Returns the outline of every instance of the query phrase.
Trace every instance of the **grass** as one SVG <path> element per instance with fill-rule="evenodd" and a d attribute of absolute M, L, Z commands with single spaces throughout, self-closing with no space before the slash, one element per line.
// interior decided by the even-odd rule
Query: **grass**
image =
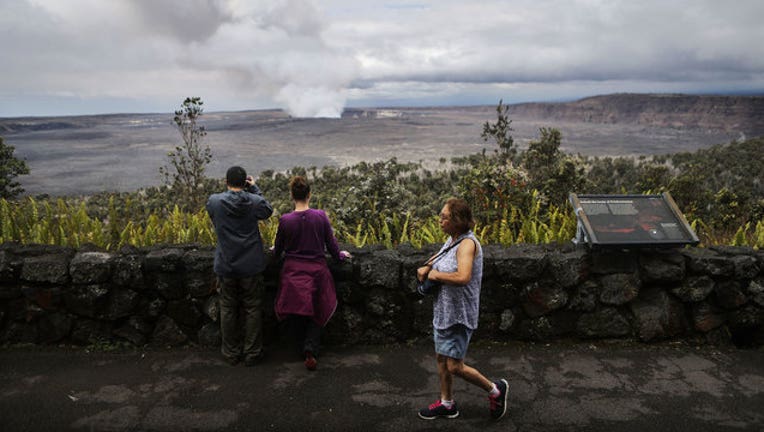
<path fill-rule="evenodd" d="M 25 244 L 46 244 L 78 248 L 85 244 L 91 244 L 106 250 L 116 250 L 127 245 L 141 247 L 159 244 L 190 244 L 214 245 L 216 241 L 214 229 L 204 209 L 193 213 L 181 211 L 176 205 L 167 213 L 151 213 L 141 220 L 132 220 L 125 216 L 129 211 L 116 208 L 112 199 L 109 203 L 109 216 L 103 220 L 89 216 L 84 202 L 71 205 L 61 199 L 51 202 L 27 198 L 20 201 L 0 200 L 0 242 L 15 242 Z M 575 236 L 576 218 L 568 208 L 550 207 L 544 211 L 538 201 L 527 211 L 514 207 L 504 207 L 499 218 L 487 221 L 479 221 L 474 230 L 482 244 L 499 244 L 507 246 L 522 243 L 539 244 L 568 242 Z M 339 241 L 358 247 L 370 245 L 382 245 L 387 248 L 393 248 L 400 244 L 409 243 L 418 248 L 424 245 L 443 242 L 444 237 L 436 216 L 415 220 L 410 213 L 380 213 L 376 217 L 361 220 L 352 227 L 335 226 L 335 234 Z M 764 248 L 764 221 L 744 224 L 734 232 L 716 232 L 701 220 L 695 218 L 691 225 L 701 240 L 702 246 L 723 245 L 747 246 L 756 249 Z M 273 216 L 259 223 L 265 245 L 273 244 L 278 226 L 278 216 Z"/>

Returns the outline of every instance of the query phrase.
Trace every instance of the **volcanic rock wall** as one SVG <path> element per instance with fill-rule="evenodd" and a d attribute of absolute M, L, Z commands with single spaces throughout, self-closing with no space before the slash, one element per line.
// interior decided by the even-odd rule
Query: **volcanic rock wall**
<path fill-rule="evenodd" d="M 550 341 L 564 339 L 686 340 L 697 342 L 756 346 L 764 343 L 764 253 L 747 248 L 698 248 L 624 251 L 620 250 L 594 251 L 569 245 L 500 247 L 491 245 L 484 248 L 485 262 L 477 339 Z M 0 245 L 0 344 L 93 344 L 122 342 L 135 345 L 176 346 L 192 343 L 214 347 L 220 344 L 218 300 L 215 277 L 212 271 L 213 249 L 194 245 L 123 249 L 118 252 L 105 252 L 86 247 L 78 250 L 48 246 Z M 436 244 L 420 250 L 404 245 L 392 251 L 374 247 L 351 250 L 355 258 L 350 262 L 330 264 L 336 283 L 339 306 L 325 333 L 325 343 L 379 344 L 431 337 L 432 298 L 415 296 L 415 268 L 436 250 Z M 278 338 L 278 326 L 272 310 L 280 263 L 272 261 L 263 276 L 266 284 L 265 337 L 268 344 Z"/>

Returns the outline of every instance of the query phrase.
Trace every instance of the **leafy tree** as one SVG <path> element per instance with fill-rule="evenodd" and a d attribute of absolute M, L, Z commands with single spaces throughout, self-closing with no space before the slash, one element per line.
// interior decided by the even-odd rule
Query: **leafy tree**
<path fill-rule="evenodd" d="M 646 192 L 657 193 L 667 190 L 674 179 L 674 175 L 666 161 L 666 157 L 641 158 L 638 161 L 631 157 L 599 157 L 589 158 L 583 157 L 582 162 L 587 168 L 587 183 L 586 188 L 589 193 L 616 194 L 627 193 L 637 194 Z"/>
<path fill-rule="evenodd" d="M 724 145 L 718 145 L 691 153 L 680 153 L 669 155 L 670 161 L 677 173 L 670 183 L 669 188 L 672 195 L 684 212 L 703 219 L 707 224 L 716 228 L 728 228 L 741 220 L 757 221 L 762 217 L 761 204 L 764 199 L 764 183 L 761 176 L 764 171 L 764 160 L 760 157 L 764 150 L 764 138 L 760 137 L 741 142 L 734 142 Z"/>
<path fill-rule="evenodd" d="M 638 178 L 635 186 L 637 192 L 647 192 L 658 193 L 666 190 L 672 179 L 672 175 L 668 166 L 657 161 L 643 160 L 638 164 Z"/>
<path fill-rule="evenodd" d="M 736 229 L 746 222 L 740 213 L 742 209 L 740 203 L 739 197 L 735 192 L 730 190 L 725 187 L 720 190 L 714 195 L 714 199 L 710 206 L 711 220 L 715 222 L 716 226 L 721 228 L 732 229 Z"/>
<path fill-rule="evenodd" d="M 166 185 L 170 186 L 177 195 L 179 203 L 186 209 L 192 209 L 200 207 L 203 203 L 206 196 L 205 177 L 205 169 L 212 159 L 212 153 L 209 147 L 202 142 L 207 133 L 204 126 L 198 124 L 198 120 L 203 114 L 203 101 L 198 97 L 187 97 L 182 104 L 180 109 L 175 111 L 174 121 L 183 139 L 183 143 L 167 154 L 169 161 L 167 165 L 160 167 L 160 173 L 163 177 Z"/>
<path fill-rule="evenodd" d="M 560 149 L 562 135 L 560 131 L 554 128 L 540 128 L 541 139 L 530 142 L 528 150 L 522 155 L 523 165 L 530 177 L 530 187 L 539 190 L 548 203 L 558 206 L 564 205 L 570 192 L 578 191 L 584 183 L 584 171 L 582 166 L 572 157 L 563 153 Z"/>
<path fill-rule="evenodd" d="M 486 154 L 485 148 L 481 154 L 475 154 L 462 158 L 455 158 L 451 160 L 458 167 L 455 178 L 459 193 L 471 201 L 476 219 L 483 223 L 489 223 L 507 216 L 513 207 L 526 208 L 530 201 L 530 191 L 527 187 L 528 175 L 523 169 L 516 166 L 517 152 L 511 133 L 513 129 L 508 114 L 509 108 L 501 99 L 496 108 L 496 123 L 485 122 L 481 136 L 485 142 L 494 141 L 497 146 L 493 154 Z"/>
<path fill-rule="evenodd" d="M 470 167 L 463 169 L 459 176 L 458 183 L 458 189 L 461 195 L 469 199 L 476 217 L 481 222 L 486 223 L 506 217 L 508 213 L 513 207 L 525 210 L 530 206 L 531 192 L 528 186 L 528 175 L 523 169 L 517 168 L 510 162 L 503 163 L 496 157 L 487 156 L 483 154 L 481 158 L 470 158 Z"/>
<path fill-rule="evenodd" d="M 511 126 L 511 120 L 508 115 L 509 106 L 503 105 L 503 100 L 500 100 L 499 104 L 496 108 L 497 116 L 497 121 L 494 123 L 485 122 L 483 126 L 483 130 L 481 136 L 485 142 L 492 140 L 497 144 L 498 148 L 497 152 L 500 153 L 505 160 L 512 160 L 516 156 L 517 151 L 514 145 L 513 137 L 509 134 L 514 130 Z"/>
<path fill-rule="evenodd" d="M 27 175 L 30 171 L 25 161 L 17 158 L 13 154 L 15 150 L 15 146 L 6 145 L 2 137 L 0 137 L 0 198 L 11 199 L 16 197 L 23 192 L 23 189 L 15 179 L 18 175 Z"/>

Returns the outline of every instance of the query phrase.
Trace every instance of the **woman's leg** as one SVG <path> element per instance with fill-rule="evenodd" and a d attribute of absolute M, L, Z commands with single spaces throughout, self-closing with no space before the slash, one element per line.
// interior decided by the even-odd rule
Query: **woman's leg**
<path fill-rule="evenodd" d="M 440 394 L 441 400 L 453 400 L 452 388 L 453 384 L 453 375 L 448 371 L 447 361 L 449 358 L 440 354 L 437 354 L 436 357 L 440 382 Z"/>
<path fill-rule="evenodd" d="M 309 317 L 304 317 L 304 328 L 305 330 L 302 344 L 304 356 L 304 364 L 307 370 L 314 371 L 317 367 L 317 362 L 316 358 L 320 345 L 320 338 L 321 328 Z"/>
<path fill-rule="evenodd" d="M 309 317 L 305 317 L 305 330 L 303 344 L 303 351 L 309 352 L 313 354 L 314 356 L 318 356 L 320 348 L 320 341 L 322 328 L 317 324 Z"/>
<path fill-rule="evenodd" d="M 446 357 L 445 367 L 449 375 L 456 375 L 470 383 L 483 389 L 490 392 L 493 388 L 493 382 L 489 380 L 476 369 L 465 364 L 463 360 Z M 440 361 L 439 363 L 439 369 L 440 367 Z"/>
<path fill-rule="evenodd" d="M 288 315 L 283 322 L 283 330 L 290 348 L 293 349 L 296 354 L 302 357 L 303 353 L 303 343 L 305 335 L 305 331 L 303 317 L 299 315 Z"/>

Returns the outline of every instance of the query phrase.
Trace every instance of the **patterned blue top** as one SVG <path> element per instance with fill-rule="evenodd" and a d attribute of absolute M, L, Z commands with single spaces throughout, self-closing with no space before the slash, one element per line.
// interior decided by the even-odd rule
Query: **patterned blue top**
<path fill-rule="evenodd" d="M 461 286 L 444 284 L 438 291 L 433 306 L 433 328 L 438 329 L 445 329 L 457 324 L 462 324 L 473 330 L 478 327 L 479 303 L 483 269 L 483 252 L 479 242 L 472 231 L 469 231 L 456 239 L 463 238 L 473 240 L 478 250 L 473 263 L 471 278 L 467 285 Z M 434 263 L 433 269 L 444 272 L 455 272 L 457 268 L 457 245 Z M 442 251 L 453 243 L 453 239 L 449 239 L 440 250 Z"/>

